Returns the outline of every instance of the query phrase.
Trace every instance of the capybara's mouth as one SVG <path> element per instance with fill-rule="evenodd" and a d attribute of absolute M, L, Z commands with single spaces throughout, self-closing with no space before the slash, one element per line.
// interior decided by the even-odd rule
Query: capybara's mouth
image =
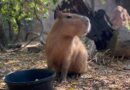
<path fill-rule="evenodd" d="M 86 32 L 82 35 L 83 37 L 87 35 L 87 32 Z"/>

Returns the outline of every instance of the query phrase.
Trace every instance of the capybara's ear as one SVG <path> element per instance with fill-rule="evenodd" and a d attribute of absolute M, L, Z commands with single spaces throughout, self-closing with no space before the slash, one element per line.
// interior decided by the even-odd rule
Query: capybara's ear
<path fill-rule="evenodd" d="M 56 14 L 57 18 L 61 19 L 63 16 L 63 15 L 62 11 L 56 11 Z"/>

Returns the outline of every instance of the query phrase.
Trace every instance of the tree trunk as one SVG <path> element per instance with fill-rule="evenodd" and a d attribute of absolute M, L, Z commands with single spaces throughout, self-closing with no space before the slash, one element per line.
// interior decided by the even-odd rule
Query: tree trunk
<path fill-rule="evenodd" d="M 18 34 L 16 36 L 15 42 L 18 42 L 20 40 L 20 36 L 21 24 L 19 20 L 17 18 L 16 21 L 18 28 Z"/>
<path fill-rule="evenodd" d="M 12 41 L 13 39 L 14 33 L 13 35 L 12 25 L 10 21 L 8 21 L 9 29 L 9 40 Z"/>
<path fill-rule="evenodd" d="M 5 50 L 6 42 L 4 33 L 2 23 L 2 16 L 0 14 L 0 50 L 3 51 Z"/>

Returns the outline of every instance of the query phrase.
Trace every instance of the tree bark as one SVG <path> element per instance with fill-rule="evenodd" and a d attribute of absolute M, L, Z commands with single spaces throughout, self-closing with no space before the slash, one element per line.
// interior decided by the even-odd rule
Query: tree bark
<path fill-rule="evenodd" d="M 16 18 L 16 22 L 18 27 L 18 32 L 16 36 L 15 42 L 18 42 L 20 38 L 20 35 L 21 25 L 20 21 Z"/>
<path fill-rule="evenodd" d="M 9 40 L 12 41 L 13 39 L 13 34 L 12 25 L 10 21 L 8 21 L 9 29 Z"/>
<path fill-rule="evenodd" d="M 2 15 L 0 15 L 0 49 L 1 51 L 5 51 L 6 42 L 4 33 L 3 29 L 2 20 Z"/>

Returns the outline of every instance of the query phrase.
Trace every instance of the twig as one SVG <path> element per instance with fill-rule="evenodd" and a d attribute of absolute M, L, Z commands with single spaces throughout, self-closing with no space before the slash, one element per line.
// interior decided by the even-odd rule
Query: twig
<path fill-rule="evenodd" d="M 22 49 L 23 49 L 28 45 L 34 40 L 40 36 L 37 36 L 33 38 L 27 43 L 22 47 L 18 49 L 16 49 L 12 51 L 9 52 L 13 52 L 20 51 Z"/>

